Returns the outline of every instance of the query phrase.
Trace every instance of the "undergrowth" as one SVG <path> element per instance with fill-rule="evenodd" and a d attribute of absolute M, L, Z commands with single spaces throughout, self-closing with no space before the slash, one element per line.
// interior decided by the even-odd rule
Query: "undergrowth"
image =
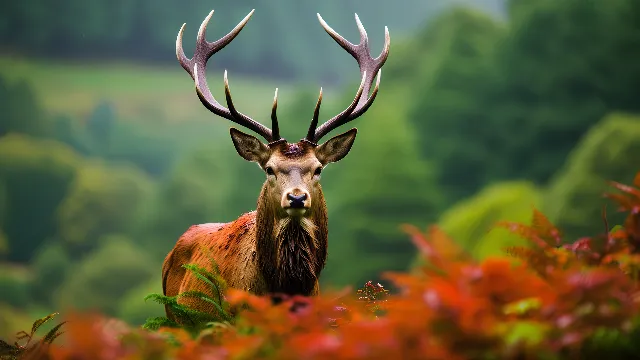
<path fill-rule="evenodd" d="M 144 329 L 153 330 L 157 330 L 163 327 L 182 328 L 194 337 L 206 329 L 229 325 L 233 318 L 230 312 L 229 303 L 224 300 L 224 290 L 227 288 L 224 279 L 220 276 L 217 264 L 211 260 L 211 271 L 196 264 L 186 264 L 182 267 L 191 272 L 201 281 L 207 284 L 211 292 L 212 296 L 201 291 L 192 290 L 183 292 L 175 296 L 168 296 L 161 294 L 154 293 L 145 297 L 145 301 L 152 300 L 163 305 L 171 311 L 175 317 L 181 319 L 179 323 L 167 317 L 168 316 L 149 318 L 143 326 Z M 202 312 L 179 303 L 179 298 L 195 298 L 214 305 L 216 312 Z"/>
<path fill-rule="evenodd" d="M 64 321 L 56 325 L 52 328 L 39 340 L 35 341 L 36 332 L 45 324 L 51 321 L 59 313 L 53 313 L 42 318 L 36 320 L 32 325 L 30 332 L 23 331 L 17 332 L 16 339 L 12 344 L 0 339 L 0 360 L 11 360 L 19 358 L 37 358 L 47 351 L 47 346 L 51 344 L 56 338 L 62 334 L 61 329 L 65 322 Z"/>
<path fill-rule="evenodd" d="M 152 294 L 146 298 L 167 306 L 180 321 L 162 317 L 149 319 L 143 328 L 134 328 L 99 315 L 69 315 L 63 345 L 48 345 L 39 358 L 54 359 L 331 359 L 617 359 L 640 358 L 640 291 L 638 284 L 640 265 L 640 176 L 639 172 L 631 186 L 611 182 L 617 192 L 608 194 L 627 215 L 624 223 L 610 229 L 603 212 L 605 232 L 570 242 L 542 213 L 534 210 L 531 226 L 506 222 L 500 225 L 525 238 L 528 246 L 505 248 L 506 255 L 478 261 L 465 252 L 436 226 L 423 230 L 410 226 L 404 227 L 421 256 L 420 266 L 410 273 L 386 273 L 385 278 L 401 291 L 391 295 L 382 285 L 369 282 L 355 292 L 325 293 L 316 297 L 272 295 L 258 296 L 225 286 L 214 265 L 210 270 L 191 265 L 184 266 L 209 287 L 210 292 L 187 292 L 174 297 Z M 202 313 L 180 304 L 180 297 L 192 297 L 214 304 L 212 313 Z"/>

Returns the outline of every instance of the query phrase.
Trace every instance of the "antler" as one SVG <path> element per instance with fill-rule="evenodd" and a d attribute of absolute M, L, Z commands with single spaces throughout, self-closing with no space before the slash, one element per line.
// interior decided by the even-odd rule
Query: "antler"
<path fill-rule="evenodd" d="M 264 137 L 267 141 L 272 142 L 276 141 L 280 139 L 276 114 L 277 98 L 277 88 L 276 90 L 272 112 L 272 123 L 273 131 L 245 115 L 237 111 L 232 101 L 226 69 L 224 75 L 225 94 L 228 109 L 221 105 L 213 96 L 207 84 L 206 77 L 206 64 L 210 57 L 231 42 L 240 32 L 249 20 L 255 10 L 255 8 L 229 33 L 215 42 L 208 42 L 205 38 L 205 34 L 208 23 L 214 12 L 213 9 L 202 23 L 198 32 L 195 52 L 192 59 L 187 58 L 182 47 L 182 38 L 186 23 L 182 25 L 177 37 L 176 44 L 176 53 L 178 60 L 181 65 L 190 75 L 195 82 L 196 91 L 199 98 L 203 105 L 212 112 L 217 115 L 225 118 L 250 129 Z"/>
<path fill-rule="evenodd" d="M 381 54 L 375 59 L 371 57 L 369 47 L 367 33 L 356 13 L 355 18 L 360 34 L 360 43 L 355 45 L 345 39 L 335 31 L 317 14 L 320 23 L 327 33 L 343 48 L 356 59 L 359 65 L 362 79 L 353 101 L 349 107 L 317 128 L 319 111 L 320 106 L 322 99 L 322 88 L 321 90 L 310 127 L 307 136 L 304 140 L 316 143 L 324 136 L 332 130 L 357 118 L 366 112 L 376 98 L 379 87 L 381 72 L 381 68 L 384 64 L 389 54 L 390 42 L 390 38 L 388 29 L 385 25 L 385 40 L 384 47 Z M 377 74 L 376 84 L 370 97 L 369 93 L 374 77 Z"/>

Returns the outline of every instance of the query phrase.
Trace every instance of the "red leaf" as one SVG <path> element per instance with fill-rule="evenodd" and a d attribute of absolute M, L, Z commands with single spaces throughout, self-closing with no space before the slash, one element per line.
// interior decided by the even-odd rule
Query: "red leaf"
<path fill-rule="evenodd" d="M 612 181 L 610 184 L 612 186 L 627 194 L 631 195 L 637 199 L 640 200 L 640 190 L 628 185 Z"/>
<path fill-rule="evenodd" d="M 532 227 L 537 233 L 537 235 L 545 241 L 549 245 L 553 246 L 557 246 L 561 244 L 561 237 L 562 235 L 559 229 L 553 225 L 545 215 L 541 212 L 534 208 L 533 212 Z"/>
<path fill-rule="evenodd" d="M 605 196 L 615 201 L 619 206 L 618 211 L 628 211 L 634 213 L 640 213 L 640 203 L 638 203 L 629 197 L 622 194 L 605 194 Z"/>
<path fill-rule="evenodd" d="M 515 234 L 527 240 L 534 245 L 540 249 L 544 249 L 548 248 L 548 244 L 544 241 L 538 237 L 535 230 L 531 227 L 520 223 L 501 221 L 496 224 L 496 227 L 502 227 Z"/>

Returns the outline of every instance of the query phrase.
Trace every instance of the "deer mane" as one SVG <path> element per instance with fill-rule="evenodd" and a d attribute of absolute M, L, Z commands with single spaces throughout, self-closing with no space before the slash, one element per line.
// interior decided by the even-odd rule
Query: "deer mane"
<path fill-rule="evenodd" d="M 277 218 L 275 210 L 264 194 L 264 188 L 258 203 L 256 218 L 256 248 L 258 256 L 258 265 L 270 292 L 275 293 L 298 294 L 307 294 L 312 293 L 319 275 L 325 264 L 327 252 L 327 219 L 326 206 L 321 192 L 317 195 L 311 210 L 311 216 L 299 219 L 283 218 Z"/>

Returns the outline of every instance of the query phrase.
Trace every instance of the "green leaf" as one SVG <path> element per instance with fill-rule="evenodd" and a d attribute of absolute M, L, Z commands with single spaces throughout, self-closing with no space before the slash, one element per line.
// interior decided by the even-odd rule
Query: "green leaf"
<path fill-rule="evenodd" d="M 214 289 L 217 294 L 219 304 L 222 300 L 222 292 L 221 287 L 224 287 L 226 283 L 223 278 L 219 274 L 219 269 L 215 261 L 212 258 L 211 265 L 214 272 L 208 272 L 205 268 L 201 267 L 196 264 L 189 264 L 183 265 L 184 268 L 194 273 L 195 276 L 210 285 Z"/>
<path fill-rule="evenodd" d="M 624 227 L 620 225 L 615 225 L 615 227 L 614 225 L 610 231 L 610 233 L 615 233 L 615 232 L 620 230 L 624 230 Z"/>
<path fill-rule="evenodd" d="M 190 264 L 186 264 L 182 266 L 188 270 L 192 271 L 196 277 L 197 277 L 211 286 L 217 289 L 217 287 L 206 275 L 207 271 L 203 269 L 196 265 Z M 205 273 L 204 275 L 202 274 Z"/>
<path fill-rule="evenodd" d="M 229 317 L 228 313 L 221 307 L 221 305 L 206 294 L 200 291 L 187 291 L 182 293 L 181 293 L 177 296 L 181 297 L 198 298 L 209 303 L 213 304 L 221 315 L 227 318 Z"/>
<path fill-rule="evenodd" d="M 530 346 L 534 346 L 540 344 L 543 340 L 550 327 L 546 324 L 540 323 L 533 321 L 519 321 L 514 323 L 501 325 L 504 331 L 504 339 L 506 344 L 513 345 L 520 343 L 526 344 Z"/>
<path fill-rule="evenodd" d="M 37 320 L 33 323 L 31 333 L 31 338 L 35 333 L 41 326 L 54 318 L 54 317 L 59 314 L 57 312 L 48 315 L 42 318 Z"/>
<path fill-rule="evenodd" d="M 177 323 L 172 320 L 171 320 L 166 317 L 154 317 L 152 318 L 148 318 L 145 322 L 142 327 L 145 329 L 154 331 L 157 330 L 162 327 L 180 327 Z"/>
<path fill-rule="evenodd" d="M 539 309 L 542 303 L 540 299 L 536 297 L 531 297 L 518 301 L 507 304 L 504 308 L 504 314 L 508 315 L 513 314 L 523 315 L 532 310 Z"/>
<path fill-rule="evenodd" d="M 29 339 L 31 339 L 32 336 L 24 331 L 19 331 L 16 336 L 18 340 Z"/>
<path fill-rule="evenodd" d="M 67 322 L 65 321 L 61 323 L 52 328 L 44 337 L 42 341 L 45 343 L 51 344 L 56 338 L 62 334 L 62 332 L 58 332 L 58 330 Z"/>
<path fill-rule="evenodd" d="M 176 303 L 176 297 L 171 297 L 155 293 L 146 296 L 144 299 L 145 302 L 150 299 L 151 299 L 156 302 L 163 305 L 168 305 L 174 303 Z"/>

